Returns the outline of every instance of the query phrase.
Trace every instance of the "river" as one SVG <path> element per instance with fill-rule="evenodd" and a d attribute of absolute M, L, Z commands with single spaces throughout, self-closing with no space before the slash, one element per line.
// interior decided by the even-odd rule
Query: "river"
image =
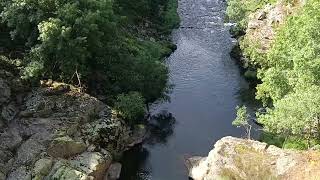
<path fill-rule="evenodd" d="M 167 60 L 170 70 L 170 82 L 175 85 L 170 96 L 171 102 L 158 104 L 153 107 L 153 116 L 152 121 L 155 125 L 151 128 L 152 136 L 145 143 L 125 153 L 123 159 L 123 167 L 121 179 L 126 180 L 187 180 L 188 178 L 186 169 L 183 160 L 186 155 L 199 155 L 206 156 L 213 146 L 216 141 L 225 136 L 230 135 L 240 137 L 244 132 L 232 126 L 231 123 L 235 117 L 235 107 L 241 104 L 245 104 L 250 107 L 253 106 L 250 101 L 247 101 L 244 94 L 248 88 L 247 82 L 241 77 L 239 68 L 233 59 L 231 59 L 229 53 L 232 47 L 232 39 L 228 30 L 224 23 L 226 4 L 225 0 L 180 0 L 178 9 L 181 20 L 181 24 L 180 28 L 174 31 L 172 37 L 177 49 Z"/>

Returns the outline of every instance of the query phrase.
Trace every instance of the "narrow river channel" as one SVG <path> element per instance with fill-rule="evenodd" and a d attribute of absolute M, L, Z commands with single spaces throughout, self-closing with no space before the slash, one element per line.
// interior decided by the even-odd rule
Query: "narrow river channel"
<path fill-rule="evenodd" d="M 248 89 L 248 84 L 240 75 L 239 69 L 234 60 L 231 59 L 229 53 L 232 47 L 232 39 L 227 28 L 224 24 L 224 20 L 226 5 L 225 0 L 180 0 L 178 9 L 181 19 L 181 27 L 173 32 L 173 41 L 177 44 L 177 49 L 167 60 L 170 70 L 170 81 L 174 86 L 171 95 L 171 102 L 155 105 L 152 121 L 154 121 L 154 128 L 152 128 L 152 137 L 143 144 L 125 153 L 123 160 L 123 167 L 121 179 L 126 180 L 187 180 L 188 178 L 186 169 L 183 160 L 185 155 L 199 155 L 206 156 L 209 151 L 213 148 L 213 144 L 222 137 L 229 135 L 240 137 L 244 133 L 240 130 L 233 127 L 231 123 L 235 117 L 235 106 L 242 104 L 251 105 L 242 94 Z"/>

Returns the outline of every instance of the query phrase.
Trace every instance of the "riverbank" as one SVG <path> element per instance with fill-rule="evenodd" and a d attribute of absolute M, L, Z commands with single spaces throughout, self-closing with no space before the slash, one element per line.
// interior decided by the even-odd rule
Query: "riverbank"
<path fill-rule="evenodd" d="M 317 1 L 306 1 L 302 0 L 294 1 L 266 1 L 259 3 L 252 1 L 230 0 L 228 6 L 227 12 L 230 20 L 237 24 L 232 31 L 238 39 L 238 46 L 234 47 L 233 55 L 237 57 L 239 62 L 245 70 L 244 76 L 251 81 L 256 90 L 256 99 L 260 100 L 264 106 L 264 110 L 258 112 L 257 121 L 264 125 L 264 134 L 261 139 L 271 144 L 286 148 L 307 149 L 319 144 L 318 129 L 312 124 L 317 124 L 316 120 L 309 121 L 311 110 L 315 105 L 318 110 L 316 102 L 311 105 L 303 105 L 316 101 L 318 94 L 318 81 L 308 81 L 318 76 L 318 71 L 314 71 L 312 67 L 316 65 L 318 56 L 312 52 L 316 52 L 317 47 L 312 44 L 318 44 L 319 40 L 312 37 L 319 32 L 313 28 L 319 26 L 314 20 L 320 12 L 315 7 L 320 5 Z M 300 110 L 300 108 L 308 106 L 308 109 Z M 312 129 L 306 134 L 306 129 Z"/>

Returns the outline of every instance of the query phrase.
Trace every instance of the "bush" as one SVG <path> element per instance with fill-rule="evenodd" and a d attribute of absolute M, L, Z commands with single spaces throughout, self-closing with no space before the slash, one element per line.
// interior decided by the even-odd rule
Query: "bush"
<path fill-rule="evenodd" d="M 241 35 L 245 30 L 247 28 L 248 18 L 250 14 L 258 9 L 263 7 L 267 4 L 276 2 L 276 0 L 228 0 L 228 6 L 226 11 L 228 20 L 237 23 L 237 25 L 232 31 L 234 35 Z"/>
<path fill-rule="evenodd" d="M 127 94 L 121 94 L 117 96 L 117 100 L 115 104 L 115 109 L 119 111 L 119 115 L 121 116 L 131 124 L 139 123 L 137 122 L 142 119 L 145 112 L 145 101 L 143 97 L 137 92 L 131 92 Z"/>

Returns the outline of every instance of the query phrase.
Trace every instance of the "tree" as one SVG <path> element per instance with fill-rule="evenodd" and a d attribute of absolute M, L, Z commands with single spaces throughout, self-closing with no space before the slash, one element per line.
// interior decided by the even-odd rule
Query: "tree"
<path fill-rule="evenodd" d="M 14 1 L 8 0 L 4 0 L 0 2 L 0 8 L 4 10 L 1 14 L 1 19 L 11 31 L 12 38 L 22 40 L 26 46 L 26 55 L 24 59 L 23 77 L 27 79 L 33 79 L 38 80 L 42 78 L 50 78 L 56 80 L 77 84 L 81 80 L 82 84 L 87 87 L 89 92 L 97 94 L 107 94 L 113 103 L 118 94 L 126 94 L 132 91 L 137 91 L 145 98 L 147 103 L 153 102 L 158 98 L 164 97 L 168 78 L 168 70 L 163 60 L 165 55 L 172 51 L 167 47 L 167 43 L 160 41 L 151 42 L 148 36 L 145 41 L 139 35 L 130 33 L 129 25 L 122 22 L 123 17 L 114 11 L 119 4 L 131 7 L 134 15 L 139 14 L 144 17 L 157 24 L 161 14 L 160 9 L 168 2 L 165 0 L 159 0 L 160 4 L 147 0 L 124 1 L 94 0 L 18 0 Z"/>
<path fill-rule="evenodd" d="M 239 128 L 240 127 L 241 127 L 245 128 L 246 132 L 246 135 L 249 140 L 251 137 L 251 131 L 252 125 L 249 124 L 250 119 L 250 115 L 248 114 L 246 106 L 240 106 L 242 107 L 237 106 L 236 109 L 237 111 L 237 115 L 236 119 L 232 122 L 232 126 L 233 125 Z"/>
<path fill-rule="evenodd" d="M 302 137 L 308 140 L 315 138 L 320 139 L 320 86 L 312 86 L 306 88 L 300 89 L 293 93 L 288 94 L 282 99 L 275 102 L 274 107 L 267 110 L 267 114 L 259 115 L 258 117 L 258 121 L 263 124 L 266 131 L 278 134 L 288 135 Z"/>

